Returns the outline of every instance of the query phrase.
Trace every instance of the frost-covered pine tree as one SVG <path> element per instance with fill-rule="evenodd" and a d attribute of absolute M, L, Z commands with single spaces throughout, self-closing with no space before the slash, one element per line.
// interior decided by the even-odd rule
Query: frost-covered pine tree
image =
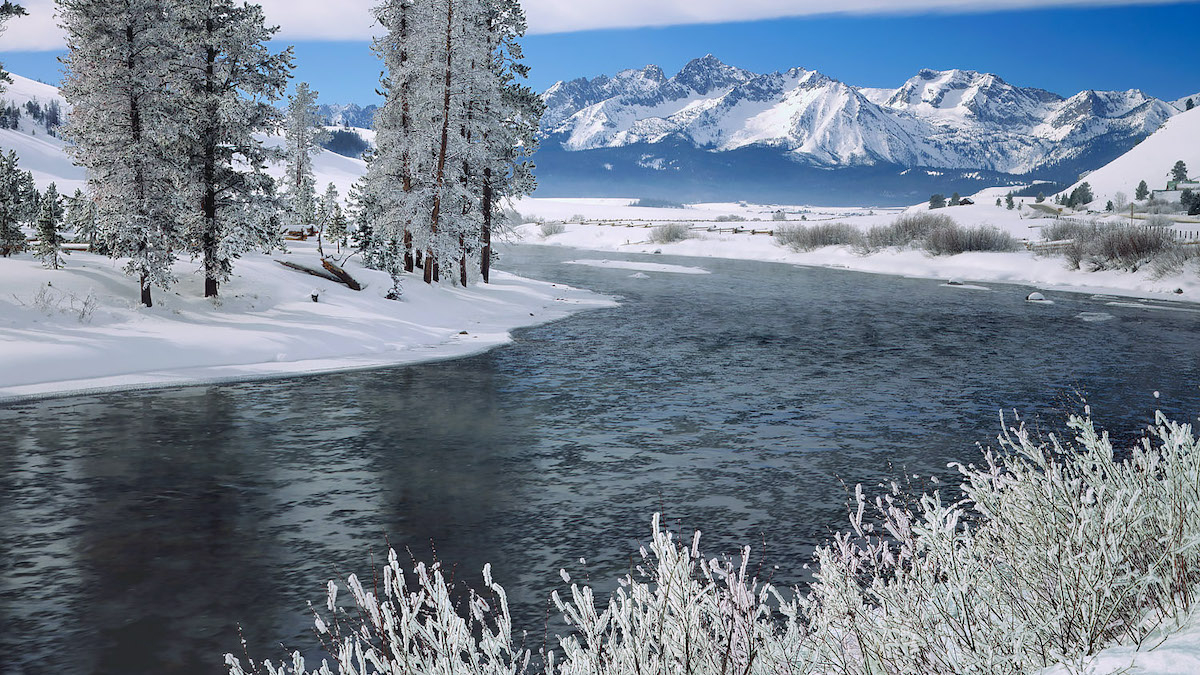
<path fill-rule="evenodd" d="M 333 212 L 325 229 L 325 236 L 336 245 L 337 256 L 341 254 L 341 249 L 347 245 L 347 241 L 349 230 L 349 225 L 345 214 L 339 203 L 335 205 Z"/>
<path fill-rule="evenodd" d="M 129 259 L 124 270 L 139 279 L 141 304 L 152 307 L 151 286 L 167 288 L 175 281 L 172 269 L 178 251 L 184 247 L 184 225 L 194 208 L 188 201 L 191 170 L 185 153 L 179 153 L 181 93 L 174 85 L 178 73 L 177 47 L 183 43 L 174 3 L 157 0 L 57 0 L 61 25 L 66 30 L 68 53 L 62 60 L 66 68 L 61 91 L 73 110 L 66 134 L 73 160 L 88 171 L 89 190 L 96 204 L 99 220 L 105 223 L 112 255 Z"/>
<path fill-rule="evenodd" d="M 5 0 L 0 6 L 0 35 L 2 35 L 6 28 L 6 23 L 9 19 L 27 14 L 23 7 L 9 0 Z M 4 83 L 11 83 L 11 79 L 8 74 L 3 68 L 3 64 L 0 64 L 0 93 L 5 90 Z"/>
<path fill-rule="evenodd" d="M 88 243 L 89 251 L 98 252 L 103 248 L 99 243 L 100 233 L 97 225 L 95 205 L 81 189 L 77 189 L 73 196 L 66 199 L 66 210 L 64 218 L 64 228 L 71 232 L 75 241 Z"/>
<path fill-rule="evenodd" d="M 368 265 L 390 272 L 395 284 L 399 283 L 401 264 L 392 253 L 401 248 L 403 270 L 409 272 L 423 262 L 413 235 L 414 222 L 425 217 L 427 206 L 419 202 L 414 191 L 414 179 L 420 159 L 427 158 L 433 151 L 431 138 L 416 135 L 415 119 L 418 105 L 432 106 L 428 91 L 433 83 L 429 67 L 435 40 L 430 30 L 432 3 L 427 0 L 386 0 L 372 10 L 386 33 L 374 41 L 372 47 L 382 60 L 385 68 L 381 88 L 385 101 L 375 114 L 376 148 L 370 157 L 367 174 L 352 199 L 357 230 L 356 239 Z"/>
<path fill-rule="evenodd" d="M 280 208 L 273 180 L 265 171 L 266 162 L 279 154 L 265 147 L 254 135 L 278 129 L 283 116 L 271 103 L 282 98 L 291 70 L 291 49 L 272 54 L 267 44 L 278 27 L 267 27 L 261 5 L 236 4 L 231 0 L 177 0 L 175 4 L 184 41 L 180 44 L 176 86 L 186 94 L 181 109 L 192 169 L 189 179 L 190 202 L 200 207 L 189 217 L 189 248 L 200 260 L 205 279 L 205 298 L 218 295 L 219 285 L 229 279 L 235 258 L 252 249 L 270 250 L 281 243 L 276 216 Z"/>
<path fill-rule="evenodd" d="M 37 243 L 34 252 L 35 257 L 41 260 L 44 267 L 56 270 L 63 266 L 62 247 L 64 240 L 62 231 L 64 208 L 55 184 L 51 182 L 42 198 L 40 213 L 36 226 Z"/>
<path fill-rule="evenodd" d="M 32 198 L 36 191 L 31 173 L 19 169 L 15 152 L 10 150 L 7 154 L 0 154 L 0 256 L 7 257 L 25 250 L 26 238 L 21 225 L 30 220 L 37 202 Z"/>
<path fill-rule="evenodd" d="M 320 120 L 317 103 L 317 93 L 305 82 L 300 82 L 290 99 L 285 122 L 285 150 L 287 162 L 285 180 L 288 215 L 291 224 L 301 229 L 316 224 L 316 203 L 315 180 L 313 173 L 313 157 L 319 153 L 326 133 L 319 125 Z"/>
<path fill-rule="evenodd" d="M 525 34 L 527 24 L 523 10 L 518 0 L 489 0 L 486 4 L 486 32 L 490 54 L 489 68 L 490 85 L 477 102 L 483 116 L 482 142 L 486 149 L 481 169 L 476 172 L 480 193 L 481 225 L 480 275 L 485 283 L 489 282 L 493 237 L 501 233 L 506 221 L 500 216 L 504 201 L 532 193 L 537 186 L 532 172 L 535 165 L 528 159 L 538 148 L 537 132 L 545 106 L 540 96 L 522 81 L 528 76 L 529 67 L 523 63 L 523 50 L 518 40 Z"/>
<path fill-rule="evenodd" d="M 427 284 L 456 269 L 455 281 L 466 285 L 469 271 L 479 270 L 486 277 L 494 219 L 503 196 L 526 193 L 532 186 L 530 166 L 521 160 L 535 147 L 533 140 L 541 110 L 540 100 L 517 81 L 526 74 L 516 40 L 524 31 L 524 18 L 518 3 L 508 0 L 386 0 L 374 9 L 376 17 L 388 32 L 373 45 L 385 63 L 385 104 L 376 115 L 377 150 L 371 161 L 366 187 L 381 207 L 372 240 L 377 250 L 402 248 L 407 271 L 420 263 Z M 480 259 L 478 267 L 468 260 Z"/>
<path fill-rule="evenodd" d="M 322 241 L 330 231 L 335 219 L 342 216 L 338 190 L 331 181 L 327 187 L 320 200 L 316 216 L 316 222 L 318 226 L 318 249 L 320 256 L 324 257 Z"/>

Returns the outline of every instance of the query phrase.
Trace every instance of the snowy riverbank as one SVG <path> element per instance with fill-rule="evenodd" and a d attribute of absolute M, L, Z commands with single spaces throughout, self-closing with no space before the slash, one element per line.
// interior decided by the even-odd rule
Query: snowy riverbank
<path fill-rule="evenodd" d="M 467 356 L 508 342 L 510 330 L 559 319 L 581 309 L 609 306 L 614 301 L 590 292 L 494 272 L 491 285 L 477 284 L 467 288 L 429 287 L 410 276 L 401 302 L 384 299 L 391 282 L 385 275 L 348 263 L 347 268 L 366 288 L 360 292 L 279 266 L 278 259 L 317 265 L 315 252 L 310 244 L 292 243 L 288 254 L 247 256 L 236 265 L 234 278 L 222 288 L 219 303 L 202 298 L 202 281 L 193 264 L 181 261 L 175 268 L 180 281 L 170 291 L 154 290 L 154 308 L 137 305 L 137 283 L 124 275 L 119 261 L 80 252 L 68 257 L 66 270 L 45 270 L 27 254 L 0 262 L 0 402 L 23 398 L 107 390 L 158 387 L 300 375 L 405 364 Z M 319 302 L 311 301 L 312 291 L 319 291 Z"/>
<path fill-rule="evenodd" d="M 517 206 L 523 214 L 553 220 L 578 220 L 563 213 L 586 217 L 586 222 L 565 222 L 561 233 L 545 236 L 537 222 L 524 225 L 517 229 L 523 243 L 561 246 L 596 251 L 725 258 L 837 268 L 870 273 L 970 282 L 1023 284 L 1047 291 L 1069 291 L 1140 298 L 1200 302 L 1200 278 L 1193 265 L 1176 274 L 1156 278 L 1149 266 L 1136 273 L 1115 270 L 1091 272 L 1069 269 L 1063 257 L 1024 252 L 975 252 L 934 257 L 922 250 L 891 248 L 864 256 L 845 246 L 828 247 L 801 253 L 779 244 L 773 236 L 763 233 L 782 224 L 770 220 L 770 208 L 798 210 L 802 207 L 757 207 L 745 205 L 698 205 L 684 209 L 653 209 L 625 206 L 617 200 L 549 200 L 527 199 Z M 1053 221 L 1031 217 L 983 202 L 994 200 L 999 191 L 991 190 L 978 194 L 978 205 L 940 210 L 966 227 L 992 225 L 1020 239 L 1040 240 L 1040 228 Z M 806 222 L 792 220 L 791 225 L 803 225 L 826 221 L 843 222 L 864 230 L 891 222 L 905 210 L 897 209 L 809 209 Z M 692 227 L 691 238 L 666 245 L 650 241 L 652 226 L 665 221 L 687 223 Z M 746 217 L 746 221 L 716 222 L 713 215 Z M 745 230 L 740 233 L 727 232 L 736 226 Z M 928 211 L 916 206 L 910 212 Z M 757 223 L 750 218 L 766 216 Z"/>

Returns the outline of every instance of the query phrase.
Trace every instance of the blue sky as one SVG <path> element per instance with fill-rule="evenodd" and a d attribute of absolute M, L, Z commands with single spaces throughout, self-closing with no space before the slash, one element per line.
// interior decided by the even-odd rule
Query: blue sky
<path fill-rule="evenodd" d="M 1173 99 L 1200 92 L 1200 69 L 1194 48 L 1200 31 L 1200 2 L 1159 5 L 994 11 L 981 13 L 925 13 L 823 16 L 652 28 L 627 28 L 530 35 L 525 41 L 532 85 L 540 91 L 560 79 L 594 75 L 655 63 L 672 75 L 688 60 L 711 52 L 729 64 L 760 72 L 803 66 L 859 86 L 896 87 L 922 68 L 961 68 L 992 72 L 1019 86 L 1036 86 L 1068 96 L 1084 89 L 1141 89 L 1160 98 Z M 308 81 L 320 92 L 322 102 L 373 102 L 380 66 L 365 41 L 286 40 L 297 45 L 297 79 Z M 0 58 L 12 72 L 56 83 L 59 67 L 54 58 L 62 52 L 0 52 Z M 9 35 L 20 30 L 20 23 L 12 22 Z"/>

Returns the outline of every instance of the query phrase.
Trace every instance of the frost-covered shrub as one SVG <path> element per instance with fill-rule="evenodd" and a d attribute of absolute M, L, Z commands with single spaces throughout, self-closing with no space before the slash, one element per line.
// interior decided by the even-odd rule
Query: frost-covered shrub
<path fill-rule="evenodd" d="M 689 542 L 676 541 L 655 516 L 649 550 L 640 550 L 640 562 L 606 601 L 562 572 L 571 597 L 551 596 L 570 629 L 556 649 L 541 655 L 546 675 L 696 674 L 983 675 L 1027 673 L 1062 661 L 1078 663 L 1115 641 L 1136 644 L 1167 619 L 1187 614 L 1193 606 L 1200 570 L 1200 445 L 1189 427 L 1158 417 L 1146 438 L 1119 455 L 1089 418 L 1071 418 L 1068 441 L 1058 437 L 1036 438 L 1023 426 L 1008 429 L 977 464 L 958 466 L 962 484 L 913 497 L 897 488 L 872 499 L 857 487 L 848 530 L 817 550 L 818 573 L 807 592 L 782 593 L 748 572 L 749 548 L 735 561 L 707 560 L 699 549 L 699 533 Z M 461 608 L 439 567 L 416 564 L 410 584 L 392 552 L 377 596 L 352 575 L 347 582 L 355 607 L 338 606 L 338 585 L 330 582 L 325 612 L 316 617 L 316 628 L 335 662 L 312 673 L 453 673 L 466 675 L 527 672 L 532 654 L 514 644 L 505 593 L 483 569 L 489 600 L 473 593 Z M 264 664 L 268 675 L 308 673 L 298 652 L 290 665 Z M 246 675 L 238 658 L 226 655 L 231 675 Z"/>
<path fill-rule="evenodd" d="M 1190 267 L 1200 273 L 1200 247 L 1192 245 L 1178 245 L 1155 257 L 1152 263 L 1152 277 L 1160 278 L 1182 272 L 1185 268 Z"/>
<path fill-rule="evenodd" d="M 715 218 L 715 222 L 745 222 L 746 218 L 742 216 L 734 214 L 728 215 L 720 215 Z"/>
<path fill-rule="evenodd" d="M 859 253 L 868 254 L 888 247 L 907 247 L 923 241 L 935 229 L 957 226 L 956 222 L 948 215 L 923 212 L 902 215 L 889 225 L 872 227 L 865 234 L 859 246 Z"/>
<path fill-rule="evenodd" d="M 1086 222 L 1073 220 L 1058 221 L 1043 230 L 1043 237 L 1049 241 L 1068 241 L 1062 252 L 1072 269 L 1088 268 L 1092 270 L 1121 269 L 1135 271 L 1148 264 L 1154 263 L 1157 269 L 1168 269 L 1179 257 L 1179 246 L 1175 240 L 1174 232 L 1168 226 L 1174 223 L 1168 219 L 1155 220 L 1153 216 L 1149 225 L 1108 224 L 1095 221 Z"/>
<path fill-rule="evenodd" d="M 1088 261 L 1092 268 L 1097 270 L 1118 268 L 1135 271 L 1144 265 L 1153 261 L 1156 257 L 1167 254 L 1177 248 L 1173 232 L 1164 228 L 1156 227 L 1137 227 L 1121 226 L 1103 230 L 1087 249 Z"/>
<path fill-rule="evenodd" d="M 808 251 L 827 246 L 843 245 L 860 246 L 864 235 L 856 228 L 846 223 L 836 222 L 807 225 L 789 225 L 779 226 L 775 231 L 775 237 L 778 243 L 798 251 Z"/>
<path fill-rule="evenodd" d="M 543 237 L 547 237 L 563 233 L 566 229 L 564 224 L 560 222 L 542 222 L 540 225 L 540 230 Z"/>
<path fill-rule="evenodd" d="M 692 237 L 689 225 L 682 223 L 665 223 L 652 228 L 649 239 L 650 243 L 663 244 L 673 243 L 688 239 Z"/>
<path fill-rule="evenodd" d="M 1018 250 L 1021 246 L 1011 235 L 993 226 L 982 225 L 974 227 L 963 227 L 956 225 L 937 227 L 925 237 L 923 244 L 925 250 L 934 255 L 955 255 L 961 253 L 975 251 L 987 251 L 1004 252 Z"/>

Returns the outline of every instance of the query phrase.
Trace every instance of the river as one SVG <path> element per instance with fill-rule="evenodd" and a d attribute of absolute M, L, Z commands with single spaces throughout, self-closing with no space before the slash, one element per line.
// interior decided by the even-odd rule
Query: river
<path fill-rule="evenodd" d="M 505 249 L 502 268 L 619 296 L 623 304 L 517 332 L 512 345 L 453 362 L 293 379 L 51 399 L 0 406 L 0 671 L 7 673 L 223 673 L 222 653 L 241 650 L 239 629 L 255 658 L 279 659 L 287 648 L 315 646 L 306 602 L 322 604 L 325 579 L 367 570 L 390 546 L 455 569 L 456 578 L 474 584 L 485 561 L 511 595 L 516 624 L 539 646 L 547 624 L 549 592 L 562 586 L 559 567 L 608 589 L 648 534 L 653 511 L 678 531 L 702 530 L 709 555 L 732 553 L 745 543 L 779 584 L 802 582 L 811 549 L 844 523 L 845 485 L 951 472 L 946 463 L 972 460 L 1000 431 L 999 411 L 1017 409 L 1028 423 L 1053 430 L 1083 399 L 1122 444 L 1137 439 L 1156 409 L 1189 420 L 1200 410 L 1200 313 L 1108 305 L 1112 298 L 1049 293 L 1055 304 L 1027 304 L 1025 287 L 953 288 L 931 281 L 751 262 L 634 256 L 627 259 L 700 267 L 711 274 L 677 274 L 563 264 L 573 258 L 622 257 L 527 245 Z"/>

